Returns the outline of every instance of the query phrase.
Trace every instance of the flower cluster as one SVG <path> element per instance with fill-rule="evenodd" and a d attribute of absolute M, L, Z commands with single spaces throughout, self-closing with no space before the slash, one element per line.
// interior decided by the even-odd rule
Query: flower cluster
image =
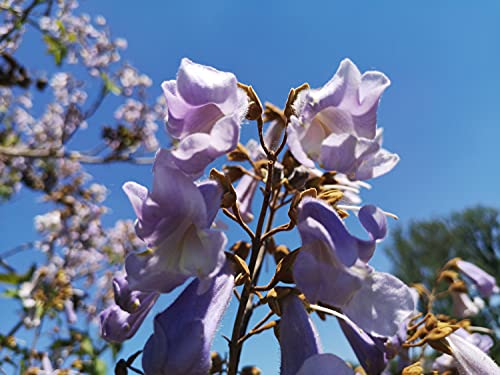
<path fill-rule="evenodd" d="M 281 374 L 354 374 L 352 367 L 336 355 L 322 352 L 320 339 L 310 315 L 314 311 L 322 317 L 335 316 L 359 360 L 361 373 L 380 374 L 398 353 L 407 357 L 408 348 L 415 345 L 416 330 L 425 323 L 425 342 L 452 358 L 460 369 L 494 369 L 489 359 L 482 368 L 465 351 L 471 345 L 466 323 L 438 320 L 429 312 L 420 322 L 414 290 L 392 275 L 375 270 L 369 263 L 379 242 L 387 236 L 387 217 L 392 215 L 373 205 L 360 205 L 360 188 L 368 185 L 362 181 L 386 174 L 397 164 L 399 157 L 382 148 L 381 130 L 377 128 L 376 114 L 380 97 L 389 84 L 388 78 L 380 72 L 361 73 L 350 60 L 344 60 L 333 78 L 321 89 L 310 89 L 307 84 L 292 90 L 283 111 L 269 103 L 264 110 L 252 87 L 237 82 L 235 75 L 183 59 L 176 78 L 162 84 L 168 110 L 166 130 L 174 142 L 170 149 L 160 149 L 154 159 L 152 190 L 133 182 L 127 182 L 123 187 L 136 214 L 135 231 L 144 244 L 144 251 L 127 255 L 125 262 L 125 277 L 117 275 L 113 282 L 116 303 L 101 313 L 101 334 L 107 341 L 122 342 L 135 334 L 161 293 L 169 293 L 191 279 L 190 283 L 172 304 L 155 317 L 154 332 L 143 348 L 142 365 L 146 374 L 178 374 L 237 373 L 243 344 L 251 336 L 273 327 L 281 349 Z M 229 343 L 229 357 L 225 360 L 218 354 L 210 355 L 210 347 L 218 324 L 234 291 L 239 305 Z M 453 263 L 475 282 L 482 294 L 498 292 L 493 279 L 466 262 Z M 250 237 L 231 246 L 216 219 L 220 210 Z M 259 141 L 250 140 L 245 147 L 239 141 L 240 126 L 245 119 L 257 121 Z M 302 245 L 294 251 L 276 243 L 275 235 L 297 228 Z M 267 253 L 276 259 L 276 271 L 267 285 L 259 285 L 260 268 Z M 351 234 L 343 219 L 354 212 L 367 233 L 367 240 Z M 223 155 L 234 164 L 224 166 L 222 172 L 212 168 L 209 180 L 203 178 L 208 166 Z M 248 331 L 253 311 L 260 306 L 270 307 L 265 319 Z M 288 205 L 289 222 L 273 228 L 274 213 Z M 262 183 L 261 211 L 255 214 L 253 202 Z M 139 108 L 129 101 L 130 117 L 138 116 Z M 444 366 L 453 362 L 444 358 L 435 363 Z M 432 335 L 434 327 L 446 333 Z M 417 365 L 410 362 L 405 374 Z M 257 215 L 256 227 L 250 227 Z M 279 158 L 287 144 L 289 149 Z M 273 315 L 278 319 L 266 323 Z M 265 133 L 264 122 L 270 122 Z M 250 366 L 241 371 L 253 371 Z"/>

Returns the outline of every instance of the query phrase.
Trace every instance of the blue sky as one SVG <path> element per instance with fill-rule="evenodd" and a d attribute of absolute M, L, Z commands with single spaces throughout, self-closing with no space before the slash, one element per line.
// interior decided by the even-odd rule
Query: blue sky
<path fill-rule="evenodd" d="M 186 56 L 197 62 L 234 72 L 242 83 L 252 84 L 262 100 L 283 105 L 290 88 L 308 82 L 316 88 L 330 80 L 342 58 L 350 57 L 362 71 L 376 69 L 388 75 L 393 83 L 383 96 L 379 111 L 378 124 L 385 129 L 384 147 L 401 155 L 401 162 L 393 172 L 372 182 L 373 190 L 363 192 L 364 201 L 398 214 L 403 224 L 413 219 L 424 219 L 480 203 L 499 207 L 500 115 L 500 80 L 498 76 L 500 65 L 500 2 L 492 0 L 478 2 L 454 0 L 402 1 L 249 1 L 108 1 L 82 0 L 82 9 L 94 15 L 103 13 L 116 36 L 124 36 L 128 41 L 128 49 L 123 57 L 153 78 L 155 94 L 160 94 L 160 82 L 174 78 L 181 58 Z M 22 193 L 11 202 L 0 205 L 1 250 L 33 237 L 32 216 L 45 210 L 32 194 Z M 113 211 L 108 222 L 121 218 L 133 218 L 133 213 L 120 188 L 123 182 L 132 179 L 149 186 L 151 178 L 149 167 L 122 166 L 110 168 L 92 168 L 96 181 L 109 185 L 110 197 L 106 203 Z M 270 331 L 249 344 L 242 362 L 259 364 L 266 374 L 277 373 L 280 353 Z M 349 356 L 334 324 L 330 322 L 319 327 L 326 350 Z M 139 334 L 126 348 L 131 353 L 142 345 L 151 330 L 151 322 L 147 322 Z M 388 270 L 390 266 L 379 249 L 373 264 L 381 270 Z M 222 332 L 228 332 L 236 309 L 233 303 L 222 326 Z M 105 112 L 106 105 L 95 117 L 96 124 L 112 116 Z M 41 42 L 35 41 L 21 53 L 27 57 Z M 244 128 L 244 142 L 252 131 L 253 123 Z M 218 338 L 215 349 L 224 350 L 224 341 Z M 241 232 L 231 232 L 232 240 Z"/>

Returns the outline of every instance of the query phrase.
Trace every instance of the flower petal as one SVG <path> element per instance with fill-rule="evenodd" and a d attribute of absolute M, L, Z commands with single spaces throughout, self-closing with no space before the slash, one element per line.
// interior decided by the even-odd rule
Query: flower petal
<path fill-rule="evenodd" d="M 193 281 L 173 303 L 170 307 L 155 317 L 154 326 L 154 332 L 148 340 L 144 348 L 142 363 L 146 375 L 206 375 L 211 367 L 210 348 L 217 328 L 231 298 L 234 280 L 231 270 L 226 266 L 213 280 L 207 291 L 202 294 L 198 294 L 199 280 Z"/>
<path fill-rule="evenodd" d="M 343 307 L 343 312 L 361 328 L 371 335 L 390 337 L 396 334 L 400 325 L 414 310 L 414 301 L 409 287 L 397 278 L 389 274 L 380 272 L 372 272 L 364 281 L 362 287 L 354 295 L 347 305 Z"/>

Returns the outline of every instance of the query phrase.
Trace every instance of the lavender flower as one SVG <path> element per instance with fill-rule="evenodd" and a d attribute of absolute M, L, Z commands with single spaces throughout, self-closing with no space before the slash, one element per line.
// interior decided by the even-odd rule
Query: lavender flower
<path fill-rule="evenodd" d="M 155 160 L 153 190 L 149 193 L 145 187 L 133 182 L 128 182 L 123 186 L 137 215 L 136 230 L 137 235 L 146 242 L 150 250 L 142 254 L 130 254 L 125 261 L 129 284 L 133 290 L 169 292 L 192 276 L 205 278 L 218 272 L 225 259 L 223 251 L 227 241 L 225 234 L 210 229 L 220 204 L 221 191 L 217 184 L 211 181 L 196 185 L 180 171 L 169 165 L 167 152 L 163 151 L 158 152 Z"/>
<path fill-rule="evenodd" d="M 385 215 L 375 206 L 364 206 L 359 213 L 360 221 L 369 234 L 370 240 L 362 240 L 350 234 L 335 210 L 323 202 L 315 199 L 306 198 L 299 204 L 298 227 L 302 240 L 302 249 L 295 262 L 293 272 L 296 284 L 311 303 L 320 301 L 342 309 L 345 314 L 369 334 L 390 337 L 396 333 L 399 325 L 414 310 L 414 302 L 409 288 L 397 278 L 388 274 L 374 271 L 367 263 L 373 254 L 377 240 L 384 238 L 387 231 Z"/>
<path fill-rule="evenodd" d="M 305 198 L 299 206 L 298 227 L 302 240 L 302 249 L 295 263 L 294 270 L 294 275 L 297 285 L 311 302 L 321 301 L 336 306 L 343 305 L 351 299 L 354 292 L 361 288 L 362 280 L 369 270 L 361 264 L 370 259 L 373 254 L 377 240 L 386 236 L 386 219 L 379 209 L 373 206 L 364 206 L 359 213 L 360 221 L 369 233 L 371 240 L 362 240 L 349 233 L 342 220 L 334 210 L 324 202 L 315 199 Z M 359 259 L 363 262 L 355 265 Z"/>
<path fill-rule="evenodd" d="M 101 337 L 110 342 L 122 342 L 132 337 L 137 331 L 142 324 L 144 320 L 156 301 L 159 295 L 160 294 L 152 292 L 150 293 L 144 293 L 140 306 L 137 307 L 134 312 L 127 312 L 117 305 L 110 306 L 100 314 L 100 333 Z"/>
<path fill-rule="evenodd" d="M 168 107 L 167 126 L 167 131 L 178 143 L 171 153 L 172 158 L 175 164 L 188 175 L 200 176 L 207 165 L 218 157 L 230 151 L 236 147 L 239 137 L 240 124 L 244 118 L 247 107 L 247 97 L 243 90 L 237 87 L 237 79 L 232 73 L 222 72 L 210 67 L 197 64 L 185 58 L 181 62 L 176 80 L 165 81 L 162 85 Z"/>
<path fill-rule="evenodd" d="M 144 348 L 142 363 L 146 375 L 183 375 L 187 374 L 194 375 L 206 375 L 209 371 L 211 365 L 210 348 L 219 323 L 228 305 L 234 285 L 234 278 L 230 269 L 227 265 L 212 279 L 208 288 L 203 294 L 198 294 L 200 287 L 200 279 L 193 281 L 175 301 L 171 306 L 155 317 L 154 326 L 154 332 L 148 340 Z"/>
<path fill-rule="evenodd" d="M 290 295 L 281 300 L 282 312 L 282 316 L 280 321 L 279 338 L 281 350 L 281 375 L 334 374 L 354 374 L 353 370 L 348 367 L 341 359 L 331 354 L 322 354 L 321 343 L 317 332 L 313 324 L 302 303 L 296 295 Z"/>
<path fill-rule="evenodd" d="M 361 365 L 367 374 L 379 374 L 386 368 L 388 361 L 388 357 L 386 351 L 385 344 L 386 338 L 375 337 L 367 333 L 348 320 L 339 319 L 339 323 L 342 330 L 354 351 Z"/>
<path fill-rule="evenodd" d="M 344 173 L 354 180 L 365 180 L 377 177 L 390 171 L 399 162 L 399 157 L 381 148 L 382 140 L 382 130 L 376 128 L 376 112 L 381 95 L 390 84 L 389 80 L 383 73 L 375 71 L 365 72 L 362 76 L 358 68 L 348 59 L 344 59 L 335 75 L 326 85 L 319 89 L 305 91 L 300 94 L 295 104 L 297 116 L 292 116 L 288 129 L 288 144 L 292 153 L 299 162 L 312 169 L 317 161 L 325 169 Z"/>
<path fill-rule="evenodd" d="M 463 329 L 460 329 L 455 332 L 446 338 L 452 352 L 451 356 L 444 354 L 436 359 L 432 369 L 443 371 L 457 368 L 459 375 L 479 374 L 500 375 L 500 368 L 486 353 L 493 345 L 493 340 L 488 336 L 475 333 L 471 334 Z"/>
<path fill-rule="evenodd" d="M 456 261 L 456 265 L 460 271 L 464 273 L 467 277 L 471 279 L 477 288 L 481 296 L 485 297 L 489 297 L 493 294 L 500 293 L 500 289 L 496 283 L 496 279 L 491 275 L 486 272 L 477 266 L 469 262 L 460 259 Z"/>

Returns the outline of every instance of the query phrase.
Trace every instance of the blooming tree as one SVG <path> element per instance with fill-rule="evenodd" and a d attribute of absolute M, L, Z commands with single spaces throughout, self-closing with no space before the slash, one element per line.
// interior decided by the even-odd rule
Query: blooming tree
<path fill-rule="evenodd" d="M 120 64 L 119 50 L 126 46 L 123 40 L 112 40 L 101 16 L 93 23 L 86 15 L 76 15 L 76 2 L 8 1 L 2 3 L 5 18 L 0 40 L 5 74 L 0 141 L 0 174 L 3 198 L 9 199 L 22 185 L 39 192 L 54 208 L 34 220 L 42 240 L 1 253 L 2 281 L 13 286 L 4 293 L 20 302 L 22 318 L 10 331 L 1 336 L 2 350 L 10 352 L 0 362 L 29 373 L 106 372 L 100 355 L 110 347 L 115 350 L 136 333 L 161 295 L 180 289 L 181 294 L 154 319 L 154 329 L 143 347 L 116 362 L 115 373 L 174 374 L 259 374 L 258 367 L 242 367 L 239 361 L 247 339 L 273 328 L 281 353 L 281 375 L 379 373 L 389 371 L 390 361 L 404 374 L 421 374 L 432 369 L 470 374 L 499 374 L 500 370 L 485 352 L 492 346 L 488 328 L 471 326 L 469 320 L 434 313 L 435 300 L 449 297 L 466 306 L 468 292 L 467 283 L 488 296 L 499 292 L 493 277 L 474 265 L 458 258 L 448 261 L 438 273 L 432 291 L 419 284 L 410 287 L 391 274 L 377 271 L 370 263 L 377 246 L 387 235 L 387 218 L 395 216 L 374 205 L 361 205 L 361 190 L 369 181 L 393 170 L 400 157 L 382 147 L 382 129 L 377 127 L 377 110 L 381 96 L 391 82 L 381 71 L 360 72 L 350 59 L 343 60 L 333 78 L 320 89 L 312 89 L 306 84 L 291 90 L 283 109 L 271 104 L 263 105 L 252 87 L 239 82 L 234 74 L 182 59 L 176 78 L 162 83 L 164 96 L 150 104 L 145 92 L 152 81 L 128 64 Z M 123 187 L 137 218 L 134 224 L 123 220 L 105 231 L 101 224 L 106 187 L 90 182 L 82 167 L 87 163 L 141 162 L 153 161 L 151 188 L 129 181 Z M 60 71 L 48 80 L 32 77 L 13 55 L 29 25 L 40 32 L 56 64 L 77 64 L 85 67 L 85 74 L 100 82 L 100 92 L 91 100 L 82 81 L 69 71 Z M 85 127 L 109 93 L 123 98 L 115 112 L 116 126 L 103 126 L 101 145 L 88 152 L 71 150 L 72 140 Z M 311 316 L 315 313 L 322 319 L 337 319 L 358 360 L 358 368 L 332 353 L 325 353 Z M 225 352 L 215 353 L 211 347 L 220 322 L 230 302 L 237 305 Z M 8 255 L 34 248 L 45 256 L 43 261 L 22 274 L 7 262 Z M 29 114 L 31 86 L 44 90 L 48 83 L 55 97 L 39 118 Z M 57 322 L 47 350 L 39 350 L 37 345 L 45 321 Z M 82 318 L 92 323 L 98 315 L 100 337 L 111 343 L 109 347 L 76 324 Z M 220 219 L 223 215 L 240 230 L 242 240 L 230 244 Z M 164 117 L 171 144 L 161 149 L 154 135 L 157 125 Z M 352 234 L 344 218 L 354 215 L 367 233 L 364 239 Z M 21 328 L 35 330 L 32 347 L 18 343 L 15 335 Z M 240 128 L 256 122 L 255 137 L 244 146 L 240 141 Z M 265 281 L 262 268 L 265 257 L 273 257 L 276 271 Z M 277 242 L 293 230 L 300 235 L 300 245 Z M 433 361 L 425 361 L 424 351 L 429 347 L 443 355 Z M 225 159 L 228 163 L 218 170 L 210 164 Z M 287 212 L 286 223 L 276 224 L 281 212 Z M 260 310 L 265 318 L 254 323 L 256 311 Z M 144 158 L 141 154 L 156 151 L 154 158 Z M 64 325 L 57 325 L 64 310 Z M 140 354 L 142 366 L 135 363 Z"/>

